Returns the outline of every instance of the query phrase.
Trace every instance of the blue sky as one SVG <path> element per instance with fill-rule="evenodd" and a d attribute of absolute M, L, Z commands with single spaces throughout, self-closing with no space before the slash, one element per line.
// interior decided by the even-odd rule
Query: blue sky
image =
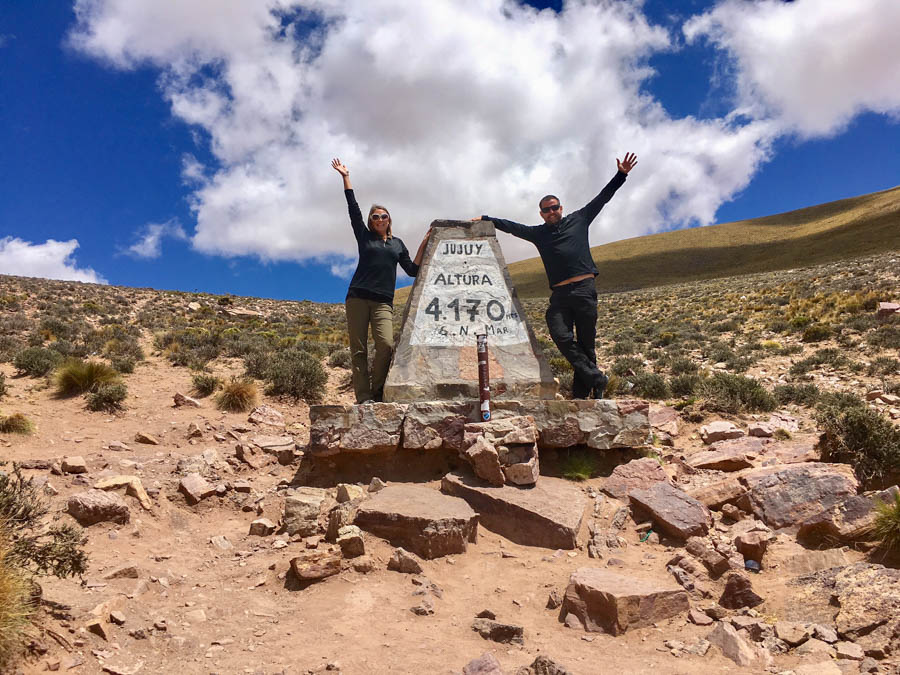
<path fill-rule="evenodd" d="M 510 16 L 472 7 L 443 16 L 398 10 L 402 2 L 338 3 L 323 14 L 298 11 L 279 20 L 295 32 L 289 45 L 261 34 L 242 43 L 254 16 L 209 25 L 196 20 L 206 3 L 196 0 L 197 16 L 136 11 L 145 0 L 108 0 L 77 3 L 10 0 L 0 10 L 0 273 L 99 278 L 112 284 L 332 302 L 344 299 L 354 249 L 338 180 L 324 159 L 338 154 L 350 166 L 360 202 L 383 201 L 391 206 L 397 232 L 414 251 L 429 219 L 493 213 L 534 222 L 531 198 L 552 188 L 576 209 L 610 178 L 616 153 L 638 150 L 640 163 L 595 229 L 595 243 L 662 230 L 760 216 L 896 186 L 900 181 L 900 128 L 896 53 L 846 46 L 838 68 L 815 81 L 816 50 L 828 48 L 828 28 L 858 21 L 863 44 L 900 31 L 896 2 L 861 0 L 861 15 L 883 8 L 881 25 L 856 15 L 829 17 L 820 3 L 726 2 L 646 0 L 610 15 L 582 3 L 555 5 L 541 15 L 521 11 Z M 451 44 L 469 31 L 479 38 L 453 55 L 393 42 L 409 34 L 434 31 L 432 42 Z M 765 31 L 767 23 L 798 32 L 786 45 L 773 45 L 775 69 L 756 48 L 752 30 Z M 263 69 L 279 86 L 265 91 L 242 78 Z M 501 236 L 509 260 L 534 254 Z M 295 84 L 290 67 L 302 47 L 310 48 Z M 528 100 L 548 105 L 529 118 Z M 351 56 L 364 48 L 365 67 Z"/>

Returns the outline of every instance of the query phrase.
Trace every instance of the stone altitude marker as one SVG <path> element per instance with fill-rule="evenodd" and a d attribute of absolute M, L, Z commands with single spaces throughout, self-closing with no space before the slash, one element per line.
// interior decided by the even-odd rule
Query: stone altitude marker
<path fill-rule="evenodd" d="M 404 313 L 399 340 L 384 388 L 384 402 L 479 399 L 476 333 L 487 333 L 488 342 L 491 395 L 493 399 L 553 399 L 558 386 L 529 326 L 510 279 L 493 224 L 485 221 L 455 221 L 439 220 L 432 223 L 433 230 Z"/>

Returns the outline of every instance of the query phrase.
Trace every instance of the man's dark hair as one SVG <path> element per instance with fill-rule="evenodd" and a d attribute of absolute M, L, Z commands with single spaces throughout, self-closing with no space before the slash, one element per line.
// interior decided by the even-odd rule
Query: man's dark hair
<path fill-rule="evenodd" d="M 541 198 L 539 202 L 539 208 L 542 207 L 543 203 L 548 200 L 555 200 L 559 203 L 560 201 L 558 197 L 554 195 L 550 194 L 548 194 Z"/>

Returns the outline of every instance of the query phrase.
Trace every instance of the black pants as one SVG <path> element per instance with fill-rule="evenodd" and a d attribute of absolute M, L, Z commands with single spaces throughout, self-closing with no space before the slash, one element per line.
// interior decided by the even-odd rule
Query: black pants
<path fill-rule="evenodd" d="M 597 295 L 593 277 L 581 281 L 553 288 L 548 308 L 545 316 L 550 335 L 560 352 L 574 368 L 572 391 L 573 398 L 586 398 L 590 396 L 596 380 L 601 373 L 596 364 L 595 346 L 597 313 Z"/>

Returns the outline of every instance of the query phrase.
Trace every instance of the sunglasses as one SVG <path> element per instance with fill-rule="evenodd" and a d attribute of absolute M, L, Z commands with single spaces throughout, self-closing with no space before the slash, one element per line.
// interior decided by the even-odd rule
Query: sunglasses
<path fill-rule="evenodd" d="M 546 214 L 557 211 L 562 208 L 560 204 L 555 204 L 545 207 L 541 207 L 540 209 L 542 213 Z"/>
<path fill-rule="evenodd" d="M 374 221 L 383 220 L 387 220 L 391 217 L 387 214 L 373 214 L 369 217 Z"/>

